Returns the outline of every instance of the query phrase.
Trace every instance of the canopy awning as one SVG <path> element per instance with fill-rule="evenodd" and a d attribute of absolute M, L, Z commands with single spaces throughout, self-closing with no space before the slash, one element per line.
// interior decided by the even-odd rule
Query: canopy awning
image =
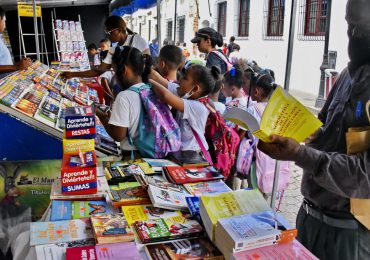
<path fill-rule="evenodd" d="M 157 0 L 113 0 L 110 5 L 110 9 L 112 13 L 112 15 L 115 15 L 120 16 L 133 14 L 135 12 L 139 9 L 146 9 L 154 7 L 157 3 Z"/>

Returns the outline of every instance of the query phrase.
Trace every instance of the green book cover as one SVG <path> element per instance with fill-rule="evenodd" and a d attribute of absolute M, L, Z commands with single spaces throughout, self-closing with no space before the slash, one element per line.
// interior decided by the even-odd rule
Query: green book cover
<path fill-rule="evenodd" d="M 73 201 L 72 204 L 72 219 L 88 218 L 92 215 L 98 214 L 109 213 L 109 210 L 106 202 L 104 201 Z"/>

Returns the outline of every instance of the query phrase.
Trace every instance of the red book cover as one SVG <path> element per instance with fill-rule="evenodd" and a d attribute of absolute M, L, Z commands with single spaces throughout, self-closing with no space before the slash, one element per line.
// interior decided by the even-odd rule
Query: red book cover
<path fill-rule="evenodd" d="M 62 163 L 61 174 L 61 178 L 62 194 L 73 195 L 93 194 L 97 193 L 97 169 L 95 165 L 82 167 L 76 166 L 70 166 L 70 162 L 73 155 L 64 155 Z"/>
<path fill-rule="evenodd" d="M 96 128 L 95 115 L 92 106 L 87 106 L 85 107 L 74 107 L 66 109 L 65 120 L 66 123 L 65 136 L 68 139 L 93 138 L 95 138 L 96 134 Z"/>
<path fill-rule="evenodd" d="M 163 168 L 166 176 L 168 180 L 177 184 L 182 184 L 200 182 L 210 181 L 214 180 L 223 179 L 223 175 L 216 169 L 212 166 L 168 166 Z"/>
<path fill-rule="evenodd" d="M 97 259 L 97 255 L 95 250 L 95 246 L 82 246 L 84 247 L 79 247 L 67 248 L 66 251 L 66 260 L 95 260 Z"/>

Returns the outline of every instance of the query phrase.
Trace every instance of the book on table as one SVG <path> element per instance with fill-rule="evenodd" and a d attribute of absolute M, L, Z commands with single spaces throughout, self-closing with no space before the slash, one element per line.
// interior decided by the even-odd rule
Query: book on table
<path fill-rule="evenodd" d="M 224 114 L 224 118 L 236 124 L 243 129 L 249 129 L 256 137 L 265 142 L 272 142 L 269 138 L 272 135 L 277 135 L 294 139 L 298 142 L 303 142 L 318 129 L 322 126 L 322 122 L 318 119 L 303 105 L 291 95 L 283 90 L 280 86 L 274 92 L 269 100 L 267 105 L 263 113 L 260 124 L 258 121 L 252 114 L 245 110 L 235 107 L 233 107 Z"/>
<path fill-rule="evenodd" d="M 101 245 L 92 246 L 88 246 L 73 248 L 67 248 L 66 253 L 66 260 L 141 260 L 142 258 L 140 255 L 135 243 L 133 242 L 128 242 L 124 243 L 117 243 Z"/>
<path fill-rule="evenodd" d="M 141 221 L 138 221 L 133 224 L 133 226 L 140 240 L 144 244 L 172 240 L 183 238 L 194 237 L 198 236 L 202 233 L 203 229 L 199 222 L 195 220 L 190 219 L 183 216 L 174 216 L 176 217 L 164 218 L 160 218 Z"/>
<path fill-rule="evenodd" d="M 89 219 L 74 219 L 72 220 L 59 221 L 43 222 L 32 222 L 30 225 L 30 245 L 32 246 L 36 245 L 49 244 L 63 242 L 67 242 L 83 240 L 94 237 Z"/>
<path fill-rule="evenodd" d="M 270 210 L 270 208 L 266 201 L 258 190 L 239 190 L 237 191 L 215 194 L 211 196 L 200 196 L 200 214 L 204 225 L 208 235 L 213 242 L 215 239 L 214 231 L 217 225 L 217 222 L 219 219 L 251 213 L 261 212 L 263 211 Z"/>
<path fill-rule="evenodd" d="M 178 184 L 182 184 L 198 182 L 203 182 L 217 180 L 225 178 L 219 171 L 212 166 L 169 166 L 163 168 L 164 174 L 165 176 L 170 182 Z"/>
<path fill-rule="evenodd" d="M 248 214 L 227 218 L 219 219 L 215 231 L 215 243 L 224 255 L 226 259 L 230 259 L 231 255 L 236 252 L 272 245 L 289 242 L 293 241 L 297 234 L 297 230 L 292 228 L 288 222 L 279 214 L 270 210 L 257 213 Z"/>
<path fill-rule="evenodd" d="M 122 212 L 124 215 L 129 225 L 131 225 L 138 221 L 143 221 L 152 219 L 163 218 L 167 218 L 174 217 L 183 216 L 183 212 L 182 214 L 181 211 L 173 211 L 167 210 L 160 208 L 155 207 L 152 205 L 138 205 L 134 206 L 123 206 L 122 208 Z"/>
<path fill-rule="evenodd" d="M 106 201 L 71 201 L 53 200 L 51 208 L 51 216 L 50 221 L 68 220 L 73 219 L 88 218 L 92 215 L 96 214 L 109 213 L 109 209 Z"/>
<path fill-rule="evenodd" d="M 242 252 L 234 253 L 231 257 L 232 260 L 248 260 L 252 259 L 265 260 L 279 260 L 283 259 L 290 260 L 316 260 L 320 259 L 315 256 L 300 243 L 296 240 L 291 241 L 293 242 L 267 246 L 259 248 L 243 251 Z"/>
<path fill-rule="evenodd" d="M 193 239 L 178 240 L 160 244 L 148 245 L 144 248 L 149 259 L 154 260 L 181 260 L 185 259 L 206 260 L 223 260 L 224 258 L 222 254 L 212 243 L 209 239 L 205 238 L 191 238 Z"/>
<path fill-rule="evenodd" d="M 212 194 L 233 191 L 221 180 L 219 181 L 201 182 L 184 184 L 185 189 L 191 194 L 195 196 L 209 195 Z"/>
<path fill-rule="evenodd" d="M 134 240 L 134 234 L 132 230 L 129 226 L 123 214 L 103 214 L 99 215 L 95 215 L 91 216 L 91 221 L 95 239 L 97 244 L 115 243 L 124 242 L 129 242 Z"/>
<path fill-rule="evenodd" d="M 194 151 L 177 151 L 179 152 L 170 153 L 169 156 L 171 160 L 172 160 L 179 165 L 184 166 L 208 166 L 209 164 L 207 160 L 198 152 Z"/>
<path fill-rule="evenodd" d="M 149 185 L 148 189 L 148 193 L 152 203 L 155 207 L 173 210 L 177 210 L 188 211 L 188 209 L 186 201 L 186 197 L 191 195 L 180 192 L 177 192 L 165 189 L 159 188 L 155 186 L 151 185 Z"/>
<path fill-rule="evenodd" d="M 112 190 L 111 189 L 109 193 L 112 200 L 113 207 L 117 207 L 133 205 L 142 205 L 150 203 L 150 201 L 148 193 L 146 189 L 140 186 L 141 187 L 131 187 L 124 189 Z"/>

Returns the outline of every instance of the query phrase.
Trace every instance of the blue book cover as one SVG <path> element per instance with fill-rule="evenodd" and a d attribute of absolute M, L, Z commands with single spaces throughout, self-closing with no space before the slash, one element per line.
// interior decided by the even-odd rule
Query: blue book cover
<path fill-rule="evenodd" d="M 53 200 L 52 203 L 51 212 L 51 216 L 50 220 L 53 221 L 69 220 L 72 219 L 72 201 L 65 201 Z"/>
<path fill-rule="evenodd" d="M 200 217 L 200 198 L 195 196 L 191 197 L 186 197 L 186 201 L 188 205 L 189 210 L 192 216 L 199 217 Z"/>

